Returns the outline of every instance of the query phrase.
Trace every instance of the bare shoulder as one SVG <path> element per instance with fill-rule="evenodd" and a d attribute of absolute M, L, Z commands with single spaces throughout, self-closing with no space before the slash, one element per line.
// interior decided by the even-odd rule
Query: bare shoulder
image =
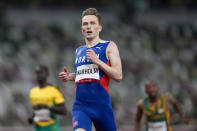
<path fill-rule="evenodd" d="M 117 46 L 115 42 L 114 41 L 110 41 L 109 45 L 108 46 L 109 49 L 113 49 L 118 47 Z"/>
<path fill-rule="evenodd" d="M 137 104 L 137 107 L 141 109 L 143 108 L 144 99 L 140 99 Z"/>
<path fill-rule="evenodd" d="M 173 96 L 169 93 L 164 93 L 163 96 L 165 98 L 169 98 Z"/>
<path fill-rule="evenodd" d="M 107 48 L 107 52 L 112 53 L 119 54 L 119 51 L 117 45 L 114 41 L 110 41 L 110 42 Z"/>
<path fill-rule="evenodd" d="M 164 93 L 166 94 L 163 94 L 164 99 L 165 99 L 169 102 L 173 102 L 174 100 L 173 96 L 171 95 L 173 94 L 168 93 Z"/>
<path fill-rule="evenodd" d="M 121 57 L 119 55 L 119 51 L 117 46 L 115 42 L 111 41 L 110 42 L 106 50 L 108 60 L 109 58 L 110 60 L 110 56 L 115 56 L 116 58 Z"/>

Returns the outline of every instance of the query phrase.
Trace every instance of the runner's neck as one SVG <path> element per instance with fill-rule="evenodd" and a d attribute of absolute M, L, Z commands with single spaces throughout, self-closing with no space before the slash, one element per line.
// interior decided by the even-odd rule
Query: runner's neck
<path fill-rule="evenodd" d="M 101 40 L 99 37 L 96 37 L 96 38 L 90 41 L 89 42 L 86 38 L 86 46 L 89 48 L 94 46 L 98 44 Z"/>
<path fill-rule="evenodd" d="M 157 102 L 158 98 L 156 97 L 154 98 L 149 98 L 149 102 L 152 103 L 153 103 Z"/>
<path fill-rule="evenodd" d="M 47 82 L 43 82 L 45 83 L 39 83 L 39 87 L 41 88 L 45 88 L 43 87 L 47 86 Z"/>

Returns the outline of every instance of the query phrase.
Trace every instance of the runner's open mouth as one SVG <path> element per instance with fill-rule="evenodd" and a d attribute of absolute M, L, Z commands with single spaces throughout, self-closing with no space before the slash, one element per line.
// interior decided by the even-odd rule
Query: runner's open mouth
<path fill-rule="evenodd" d="M 92 33 L 92 31 L 87 31 L 88 34 Z"/>

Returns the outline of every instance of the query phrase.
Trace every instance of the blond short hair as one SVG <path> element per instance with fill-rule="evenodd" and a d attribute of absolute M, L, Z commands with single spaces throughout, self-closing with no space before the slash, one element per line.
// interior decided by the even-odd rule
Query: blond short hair
<path fill-rule="evenodd" d="M 89 15 L 93 15 L 97 17 L 99 23 L 101 26 L 101 18 L 96 8 L 89 8 L 85 10 L 84 10 L 82 14 L 82 18 L 85 16 Z"/>

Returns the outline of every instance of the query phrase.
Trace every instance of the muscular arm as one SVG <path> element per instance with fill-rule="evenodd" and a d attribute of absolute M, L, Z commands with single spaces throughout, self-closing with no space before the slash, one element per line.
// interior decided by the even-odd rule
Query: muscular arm
<path fill-rule="evenodd" d="M 69 76 L 68 80 L 70 81 L 74 81 L 75 79 L 75 73 L 69 73 L 68 76 L 69 74 L 68 78 Z"/>
<path fill-rule="evenodd" d="M 182 121 L 187 124 L 189 121 L 186 119 L 180 106 L 173 97 L 169 94 L 166 95 L 166 96 L 169 103 L 173 105 L 173 107 L 177 113 L 178 113 L 181 118 Z"/>
<path fill-rule="evenodd" d="M 65 105 L 64 103 L 59 103 L 61 104 L 56 104 L 56 106 L 55 107 L 51 107 L 47 105 L 41 104 L 37 104 L 39 105 L 34 106 L 34 110 L 44 109 L 48 109 L 52 112 L 57 113 L 55 114 L 65 115 L 66 114 L 66 110 Z"/>
<path fill-rule="evenodd" d="M 64 115 L 66 114 L 66 109 L 64 103 L 60 103 L 62 104 L 57 104 L 56 107 L 52 107 L 48 108 L 51 109 L 49 110 L 57 114 Z"/>
<path fill-rule="evenodd" d="M 140 124 L 143 114 L 142 103 L 143 103 L 141 99 L 138 103 L 137 108 L 137 112 L 135 117 L 134 130 L 135 131 L 140 131 Z"/>
<path fill-rule="evenodd" d="M 118 49 L 115 43 L 114 42 L 110 42 L 109 46 L 107 48 L 107 56 L 110 62 L 111 66 L 108 65 L 102 61 L 97 58 L 96 55 L 92 49 L 91 51 L 91 49 L 87 51 L 87 59 L 91 60 L 94 63 L 98 65 L 100 69 L 104 71 L 109 77 L 118 82 L 120 82 L 122 79 L 122 68 L 121 61 Z"/>

